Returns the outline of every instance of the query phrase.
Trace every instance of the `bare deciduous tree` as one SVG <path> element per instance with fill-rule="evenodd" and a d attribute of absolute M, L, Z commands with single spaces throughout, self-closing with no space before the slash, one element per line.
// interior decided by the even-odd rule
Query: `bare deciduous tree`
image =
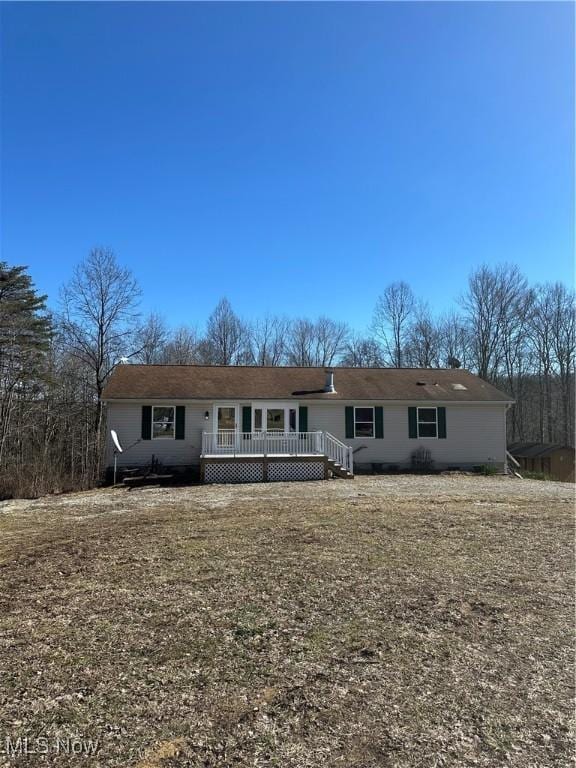
<path fill-rule="evenodd" d="M 412 367 L 420 367 L 425 368 L 440 367 L 441 348 L 440 339 L 440 329 L 432 316 L 428 305 L 423 302 L 416 302 L 414 310 L 414 317 L 408 328 L 405 345 L 405 361 Z"/>
<path fill-rule="evenodd" d="M 352 336 L 347 343 L 340 365 L 347 367 L 382 367 L 384 364 L 384 359 L 381 347 L 375 339 L 358 336 Z"/>
<path fill-rule="evenodd" d="M 244 325 L 240 319 L 234 312 L 228 299 L 222 298 L 208 320 L 206 334 L 202 348 L 204 359 L 208 362 L 219 365 L 233 365 L 241 363 L 245 360 L 248 339 Z"/>
<path fill-rule="evenodd" d="M 95 248 L 75 269 L 71 280 L 63 286 L 61 293 L 61 325 L 64 341 L 70 353 L 81 361 L 90 373 L 96 401 L 96 412 L 94 429 L 96 449 L 99 455 L 103 417 L 102 392 L 108 376 L 123 357 L 130 357 L 138 352 L 134 347 L 139 315 L 137 309 L 140 296 L 140 289 L 130 270 L 119 265 L 113 252 L 109 249 Z"/>
<path fill-rule="evenodd" d="M 568 289 L 560 283 L 556 283 L 551 287 L 552 299 L 552 335 L 551 342 L 560 383 L 562 410 L 562 442 L 567 445 L 572 445 L 574 441 L 574 383 L 576 340 L 576 303 L 574 291 Z"/>
<path fill-rule="evenodd" d="M 524 439 L 524 422 L 523 413 L 524 391 L 529 354 L 527 327 L 532 311 L 531 295 L 527 288 L 527 282 L 523 279 L 518 279 L 504 293 L 501 315 L 500 346 L 501 369 L 495 383 L 499 384 L 503 382 L 506 389 L 515 401 L 508 414 L 508 423 L 511 440 Z"/>
<path fill-rule="evenodd" d="M 305 318 L 296 319 L 290 325 L 287 347 L 287 358 L 290 365 L 307 367 L 316 366 L 332 366 L 336 364 L 341 356 L 345 352 L 349 331 L 346 324 L 332 320 L 326 317 L 321 317 L 315 322 Z"/>
<path fill-rule="evenodd" d="M 289 321 L 281 317 L 267 315 L 260 320 L 256 320 L 248 329 L 249 344 L 250 350 L 249 357 L 251 364 L 262 366 L 278 366 L 283 364 L 286 354 L 286 341 L 289 330 Z"/>
<path fill-rule="evenodd" d="M 550 294 L 546 286 L 537 286 L 533 293 L 533 311 L 530 318 L 529 329 L 532 346 L 535 356 L 539 390 L 539 438 L 542 442 L 547 438 L 551 441 L 552 429 L 552 377 L 553 373 L 552 352 L 552 317 L 553 311 Z"/>
<path fill-rule="evenodd" d="M 307 319 L 297 319 L 291 323 L 289 336 L 287 344 L 287 355 L 289 364 L 295 366 L 309 367 L 314 365 L 315 341 L 315 332 L 314 323 Z"/>
<path fill-rule="evenodd" d="M 467 291 L 462 300 L 463 306 L 471 335 L 473 362 L 480 376 L 488 380 L 495 380 L 502 361 L 502 338 L 506 324 L 507 315 L 526 289 L 526 281 L 516 266 L 505 264 L 492 269 L 487 266 L 482 266 L 470 276 Z"/>
<path fill-rule="evenodd" d="M 575 311 L 574 294 L 559 284 L 537 285 L 532 292 L 533 309 L 527 326 L 535 361 L 539 389 L 538 404 L 539 439 L 552 441 L 557 431 L 555 425 L 558 419 L 554 413 L 560 402 L 562 428 L 561 433 L 563 442 L 573 445 L 574 439 L 573 410 L 575 361 L 574 316 Z M 555 398 L 556 380 L 560 383 L 560 398 Z"/>
<path fill-rule="evenodd" d="M 316 322 L 314 327 L 315 337 L 315 358 L 314 365 L 329 367 L 334 366 L 343 353 L 350 333 L 348 327 L 345 323 L 332 320 L 322 315 Z"/>
<path fill-rule="evenodd" d="M 409 322 L 413 312 L 415 299 L 411 289 L 404 281 L 389 284 L 382 295 L 378 298 L 373 318 L 372 329 L 375 335 L 382 343 L 387 353 L 388 358 L 392 366 L 399 368 L 403 367 L 403 354 Z"/>
<path fill-rule="evenodd" d="M 161 362 L 165 364 L 180 365 L 186 365 L 195 364 L 201 361 L 201 357 L 199 348 L 200 344 L 196 331 L 188 326 L 180 326 L 169 336 L 161 353 Z"/>
<path fill-rule="evenodd" d="M 156 313 L 149 314 L 144 323 L 138 330 L 136 334 L 136 345 L 140 351 L 133 357 L 137 362 L 145 364 L 157 364 L 164 361 L 165 354 L 165 350 L 168 340 L 168 329 L 165 321 L 163 317 Z"/>
<path fill-rule="evenodd" d="M 459 367 L 468 368 L 469 364 L 470 350 L 470 335 L 464 319 L 454 311 L 445 314 L 441 317 L 438 324 L 439 332 L 440 356 L 440 364 L 449 367 Z"/>

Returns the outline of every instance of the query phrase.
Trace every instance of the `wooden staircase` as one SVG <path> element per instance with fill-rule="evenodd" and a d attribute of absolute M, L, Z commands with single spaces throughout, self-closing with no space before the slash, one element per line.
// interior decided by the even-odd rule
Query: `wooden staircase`
<path fill-rule="evenodd" d="M 333 459 L 327 457 L 327 465 L 329 472 L 331 472 L 333 476 L 336 476 L 345 479 L 354 479 L 354 474 Z"/>
<path fill-rule="evenodd" d="M 329 475 L 339 477 L 345 479 L 353 479 L 353 454 L 352 447 L 346 445 L 331 434 L 327 432 L 322 432 L 322 444 L 326 457 L 327 469 Z"/>

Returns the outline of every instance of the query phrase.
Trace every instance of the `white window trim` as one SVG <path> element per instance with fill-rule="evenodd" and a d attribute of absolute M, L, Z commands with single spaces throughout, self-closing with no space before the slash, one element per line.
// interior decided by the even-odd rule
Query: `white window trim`
<path fill-rule="evenodd" d="M 417 433 L 418 439 L 431 440 L 438 440 L 438 406 L 423 406 L 421 407 L 417 407 Z M 436 414 L 435 422 L 436 432 L 436 436 L 420 436 L 420 426 L 419 411 L 421 410 L 435 410 Z M 430 424 L 433 422 L 421 422 L 424 423 Z"/>
<path fill-rule="evenodd" d="M 252 401 L 252 419 L 251 424 L 253 433 L 256 433 L 255 426 L 255 410 L 262 409 L 262 432 L 266 432 L 267 420 L 266 412 L 270 409 L 278 409 L 284 411 L 284 432 L 281 434 L 295 434 L 299 432 L 299 403 L 295 402 L 277 401 L 279 402 L 269 401 Z M 290 432 L 290 423 L 289 416 L 290 410 L 295 410 L 296 414 L 296 428 L 295 432 Z"/>
<path fill-rule="evenodd" d="M 354 406 L 354 439 L 375 439 L 375 406 Z M 360 408 L 365 409 L 371 408 L 372 412 L 372 436 L 356 435 L 356 422 L 357 424 L 356 415 L 356 410 Z M 357 423 L 368 424 L 368 422 L 361 421 Z"/>
<path fill-rule="evenodd" d="M 151 440 L 164 440 L 175 439 L 176 427 L 176 405 L 163 405 L 153 405 L 152 408 L 151 433 Z M 154 423 L 167 423 L 165 422 L 155 421 L 154 416 L 154 410 L 157 408 L 173 408 L 173 418 L 172 422 L 167 422 L 173 424 L 173 432 L 172 436 L 166 436 L 162 437 L 158 436 L 154 436 Z"/>

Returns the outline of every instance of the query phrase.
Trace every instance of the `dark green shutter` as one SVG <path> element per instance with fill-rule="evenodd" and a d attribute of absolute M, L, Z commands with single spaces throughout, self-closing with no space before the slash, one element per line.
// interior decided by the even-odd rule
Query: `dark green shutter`
<path fill-rule="evenodd" d="M 300 432 L 308 432 L 308 406 L 300 406 L 299 409 L 299 424 L 298 424 Z"/>
<path fill-rule="evenodd" d="M 383 407 L 375 407 L 375 438 L 380 439 L 384 437 Z"/>
<path fill-rule="evenodd" d="M 252 410 L 251 406 L 242 406 L 242 433 L 249 433 L 253 430 L 251 429 L 252 423 Z"/>
<path fill-rule="evenodd" d="M 144 440 L 151 440 L 152 424 L 152 406 L 142 406 L 141 431 L 141 438 Z"/>
<path fill-rule="evenodd" d="M 185 406 L 176 406 L 175 423 L 175 439 L 180 440 L 185 439 Z"/>
<path fill-rule="evenodd" d="M 354 408 L 351 406 L 345 406 L 345 431 L 346 439 L 354 439 Z"/>
<path fill-rule="evenodd" d="M 417 407 L 408 407 L 408 418 L 409 434 L 409 438 L 417 438 Z"/>
<path fill-rule="evenodd" d="M 437 407 L 438 427 L 438 438 L 446 438 L 446 411 L 445 407 Z"/>

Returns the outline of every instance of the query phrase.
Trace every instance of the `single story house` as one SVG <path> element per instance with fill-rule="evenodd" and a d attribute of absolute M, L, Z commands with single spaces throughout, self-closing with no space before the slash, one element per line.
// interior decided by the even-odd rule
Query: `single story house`
<path fill-rule="evenodd" d="M 563 445 L 532 442 L 515 442 L 508 447 L 509 452 L 519 464 L 521 471 L 541 473 L 553 479 L 568 482 L 575 482 L 575 449 Z"/>
<path fill-rule="evenodd" d="M 438 468 L 470 468 L 487 464 L 506 470 L 506 412 L 512 401 L 508 395 L 467 371 L 458 369 L 325 368 L 233 366 L 120 365 L 114 370 L 104 391 L 108 429 L 116 431 L 124 452 L 116 454 L 118 466 L 146 466 L 154 459 L 169 468 L 198 468 L 206 482 L 227 482 L 324 478 L 331 475 L 352 477 L 354 471 L 401 469 L 415 463 Z M 114 446 L 109 438 L 108 465 L 113 464 Z"/>

